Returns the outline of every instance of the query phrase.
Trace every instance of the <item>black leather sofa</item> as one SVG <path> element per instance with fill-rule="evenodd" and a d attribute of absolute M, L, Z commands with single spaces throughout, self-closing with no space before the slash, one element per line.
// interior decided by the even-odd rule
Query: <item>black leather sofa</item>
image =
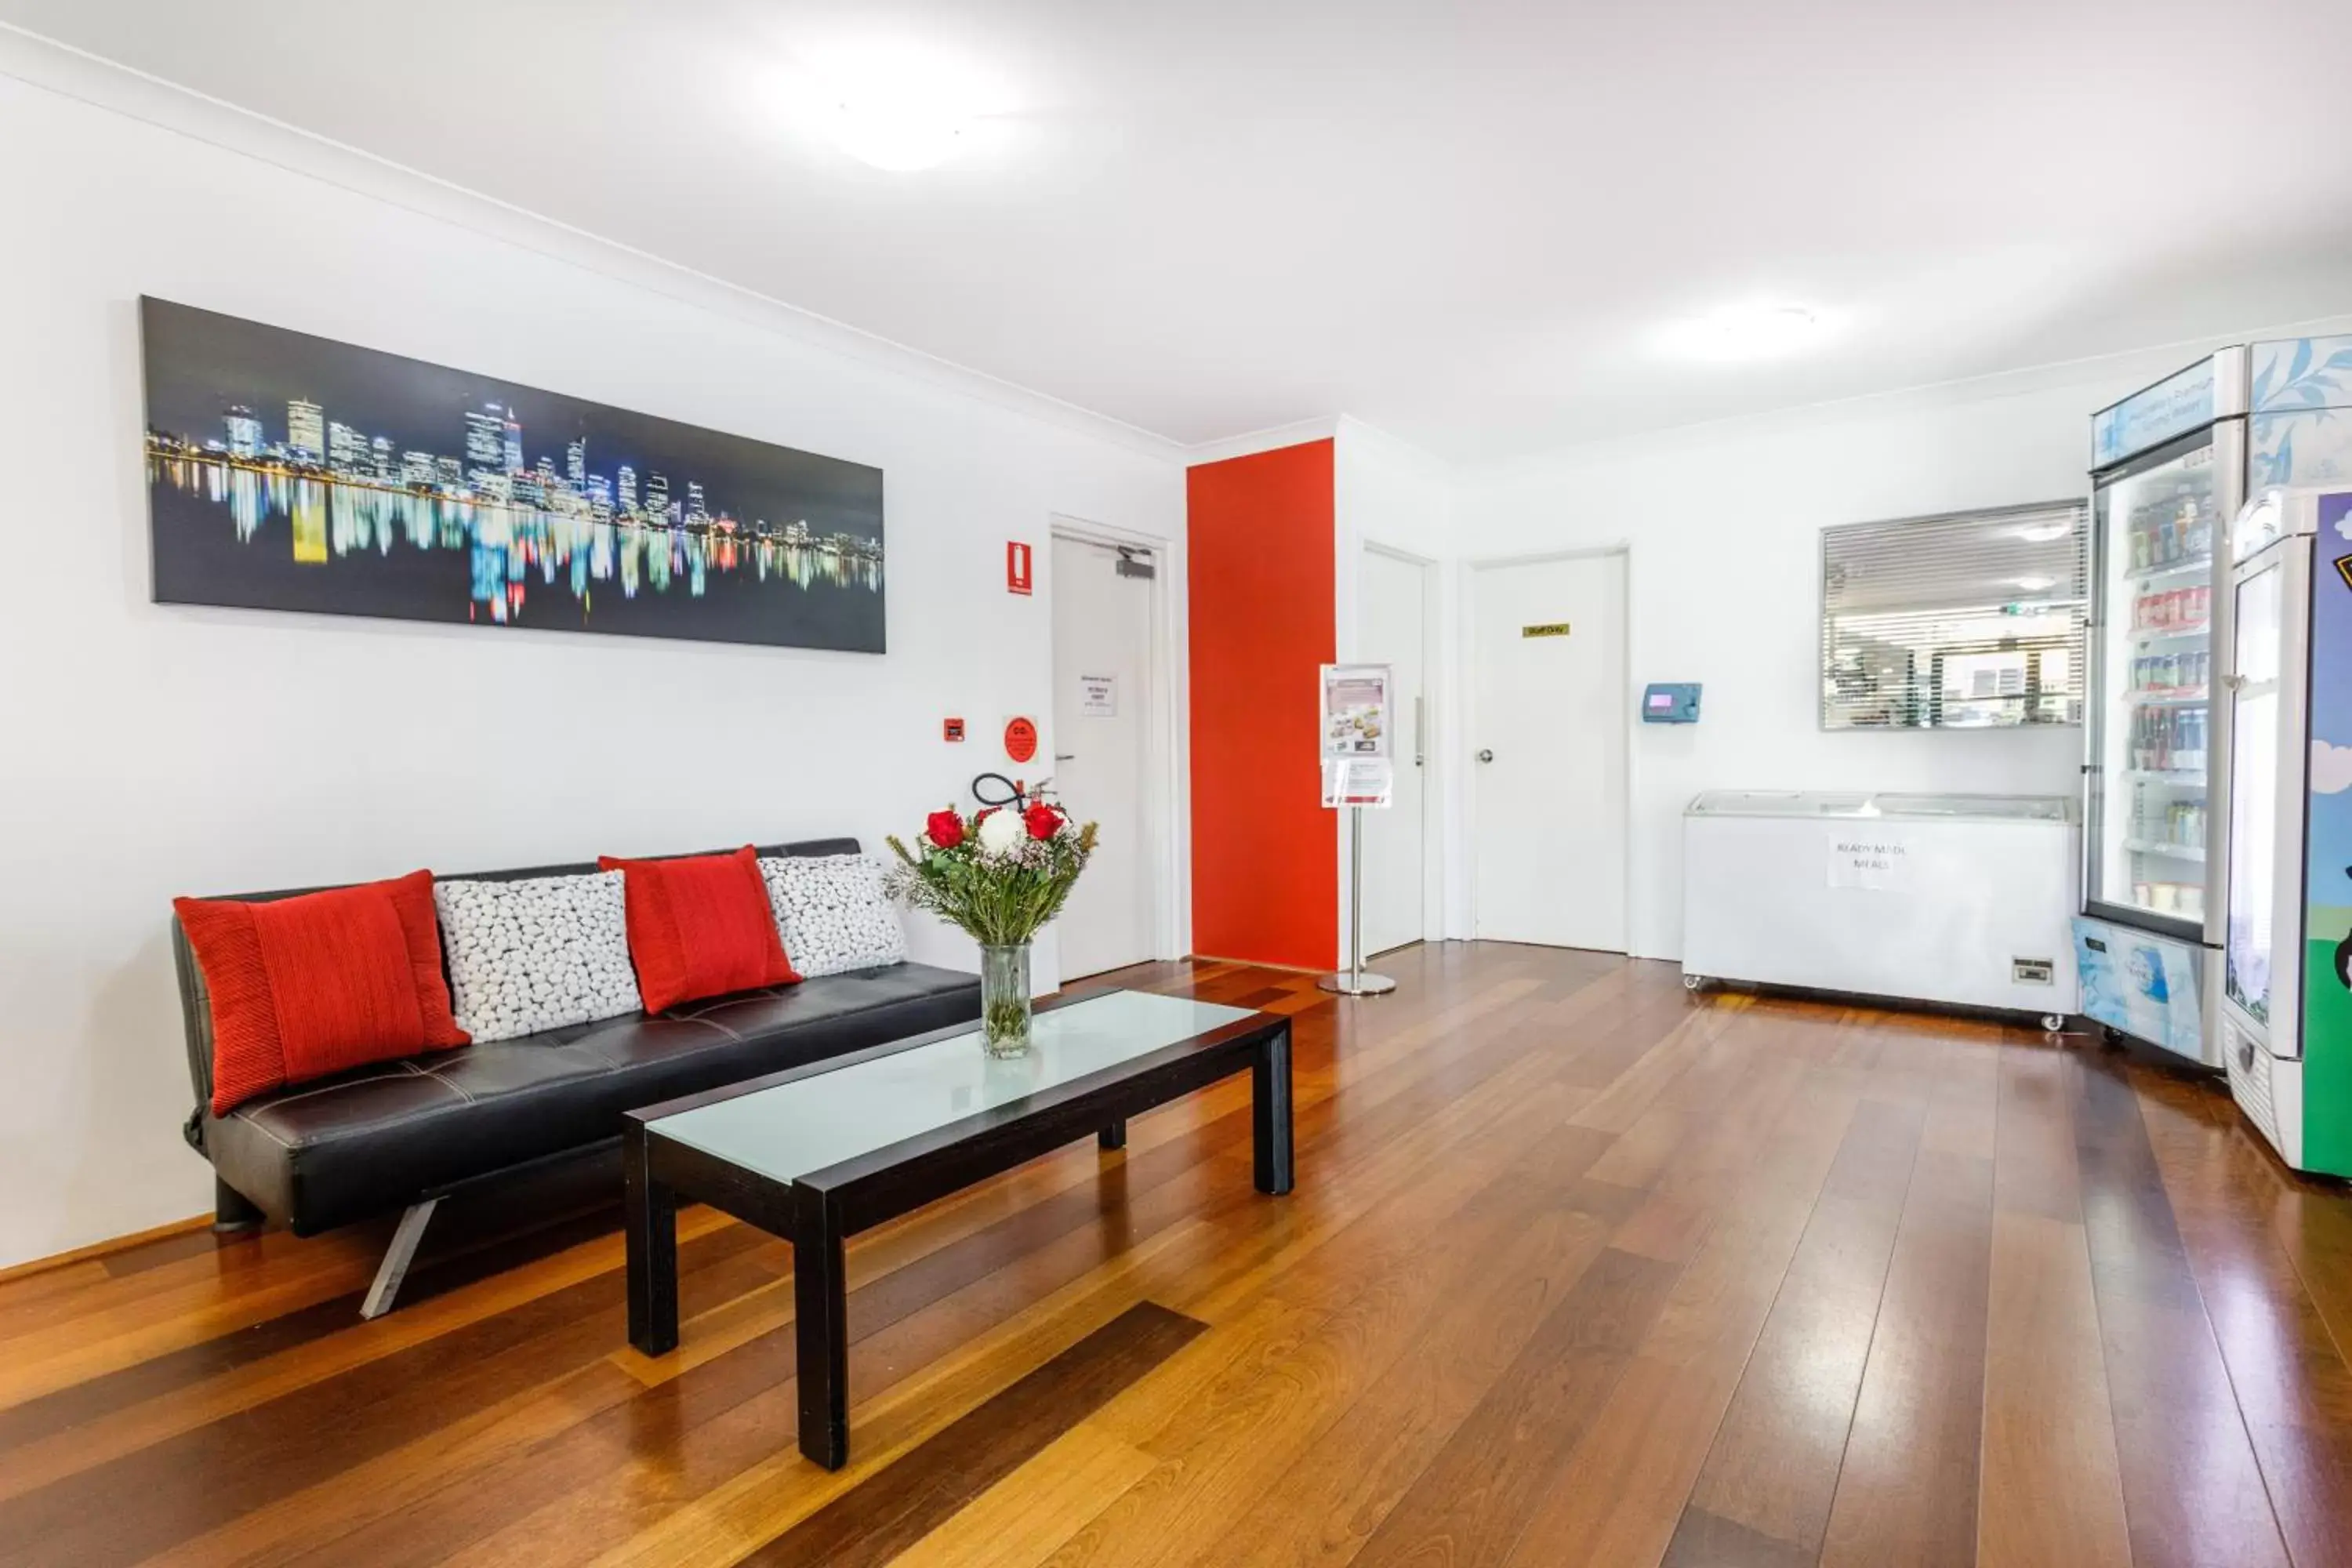
<path fill-rule="evenodd" d="M 304 1236 L 398 1210 L 406 1212 L 363 1310 L 372 1317 L 387 1309 L 435 1205 L 454 1191 L 565 1157 L 617 1146 L 623 1111 L 980 1017 L 978 977 L 911 963 L 685 1005 L 657 1016 L 632 1015 L 370 1067 L 257 1097 L 218 1117 L 212 1113 L 210 1006 L 201 970 L 175 918 L 173 940 L 196 1108 L 184 1129 L 188 1141 L 216 1170 L 216 1221 L 226 1227 L 274 1220 Z M 595 872 L 593 862 L 464 874 L 466 879 L 512 879 Z M 762 856 L 858 853 L 856 839 L 830 839 L 761 847 Z M 255 900 L 294 896 L 304 889 L 234 896 Z"/>

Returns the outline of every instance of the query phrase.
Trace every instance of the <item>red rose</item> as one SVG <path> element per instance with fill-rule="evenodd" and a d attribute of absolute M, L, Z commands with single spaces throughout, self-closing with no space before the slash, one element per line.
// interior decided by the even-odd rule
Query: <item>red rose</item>
<path fill-rule="evenodd" d="M 1043 840 L 1051 838 L 1059 828 L 1064 819 L 1062 813 L 1052 805 L 1043 803 L 1029 805 L 1024 815 L 1024 823 L 1031 837 L 1034 839 Z"/>
<path fill-rule="evenodd" d="M 961 843 L 965 836 L 965 828 L 960 816 L 953 809 L 929 813 L 927 818 L 926 836 L 934 846 L 941 849 L 952 849 Z"/>

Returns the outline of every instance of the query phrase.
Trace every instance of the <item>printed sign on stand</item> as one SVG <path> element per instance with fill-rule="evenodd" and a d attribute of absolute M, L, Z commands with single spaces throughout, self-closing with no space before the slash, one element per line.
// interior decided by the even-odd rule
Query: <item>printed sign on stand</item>
<path fill-rule="evenodd" d="M 1349 969 L 1318 980 L 1318 988 L 1350 996 L 1378 996 L 1396 990 L 1394 979 L 1364 971 L 1362 920 L 1363 807 L 1387 807 L 1392 804 L 1394 715 L 1391 670 L 1388 665 L 1323 665 L 1321 671 L 1319 746 L 1324 806 L 1348 808 L 1349 873 L 1348 879 Z"/>
<path fill-rule="evenodd" d="M 1393 724 L 1391 672 L 1388 665 L 1323 665 L 1322 669 L 1320 744 L 1324 805 L 1328 807 L 1360 805 L 1385 808 L 1391 804 L 1393 790 L 1392 733 Z"/>

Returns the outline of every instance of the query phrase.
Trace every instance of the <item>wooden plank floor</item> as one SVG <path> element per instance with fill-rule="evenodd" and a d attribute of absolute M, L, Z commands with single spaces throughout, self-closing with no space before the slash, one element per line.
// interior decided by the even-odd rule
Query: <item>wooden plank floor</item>
<path fill-rule="evenodd" d="M 123 1563 L 1195 1565 L 2108 1565 L 2314 1568 L 2352 1558 L 2352 1198 L 2279 1168 L 2214 1087 L 2119 1053 L 1987 1025 L 1736 994 L 1687 997 L 1670 966 L 1503 944 L 1442 944 L 1390 955 L 1396 995 L 1340 1004 L 1301 976 L 1223 963 L 1148 966 L 1118 981 L 1289 1013 L 1296 1026 L 1299 1189 L 1282 1201 L 1252 1191 L 1245 1078 L 1138 1120 L 1122 1153 L 1077 1144 L 856 1240 L 850 1250 L 854 1465 L 828 1475 L 796 1455 L 789 1247 L 704 1209 L 681 1218 L 683 1347 L 656 1362 L 625 1347 L 619 1238 L 606 1210 L 491 1247 L 427 1253 L 403 1309 L 372 1324 L 355 1319 L 381 1228 L 312 1240 L 178 1236 L 0 1284 L 0 1562 L 86 1567 Z"/>

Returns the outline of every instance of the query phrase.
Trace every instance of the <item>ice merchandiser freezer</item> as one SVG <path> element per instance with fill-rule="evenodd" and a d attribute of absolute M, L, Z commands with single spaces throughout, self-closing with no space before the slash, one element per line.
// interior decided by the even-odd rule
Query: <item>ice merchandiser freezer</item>
<path fill-rule="evenodd" d="M 1712 979 L 2030 1013 L 2057 1028 L 2075 1007 L 2074 974 L 2067 961 L 2069 919 L 2078 906 L 2076 818 L 2073 799 L 2062 796 L 1716 791 L 1694 798 L 1685 818 L 1685 981 L 1694 989 Z"/>
<path fill-rule="evenodd" d="M 2232 713 L 2223 968 L 2219 1027 L 2233 1098 L 2292 1167 L 2352 1176 L 2352 489 L 2275 489 L 2260 495 L 2241 511 L 2231 542 L 2234 629 L 2223 689 Z"/>
<path fill-rule="evenodd" d="M 2084 915 L 2074 933 L 2086 1016 L 2215 1067 L 2221 1062 L 2215 1022 L 2227 812 L 2228 710 L 2211 699 L 2229 630 L 2227 529 L 2242 500 L 2245 457 L 2246 351 L 2236 348 L 2210 356 L 2094 417 L 2093 555 L 2084 816 Z"/>

